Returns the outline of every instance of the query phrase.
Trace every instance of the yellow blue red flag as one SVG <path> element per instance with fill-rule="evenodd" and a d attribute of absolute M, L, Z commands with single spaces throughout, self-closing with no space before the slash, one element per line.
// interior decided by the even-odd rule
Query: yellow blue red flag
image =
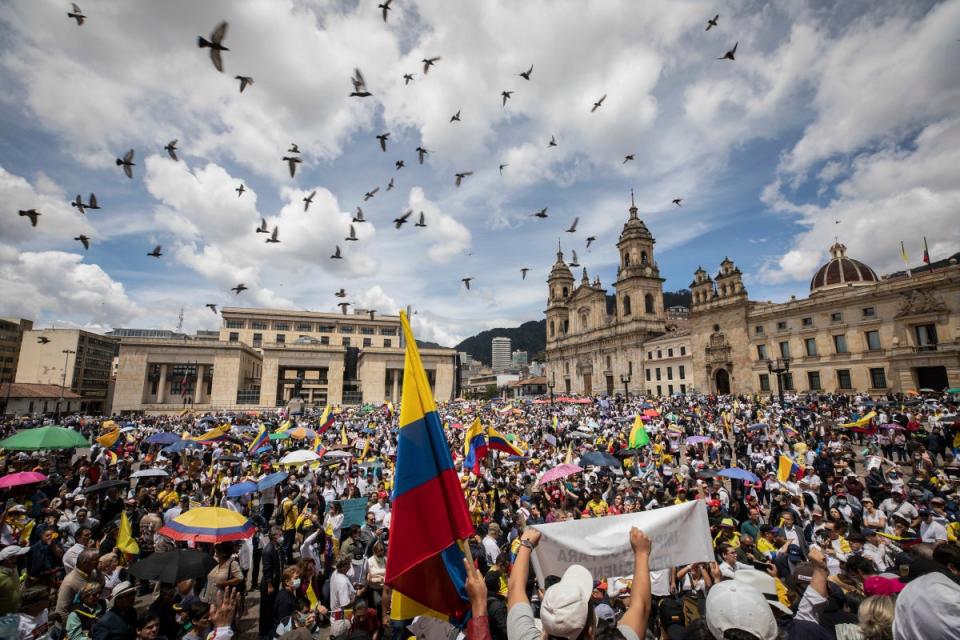
<path fill-rule="evenodd" d="M 492 427 L 488 427 L 488 445 L 490 449 L 504 452 L 510 455 L 522 456 L 525 454 L 519 448 L 515 446 L 502 434 L 497 431 Z"/>
<path fill-rule="evenodd" d="M 486 457 L 488 449 L 483 427 L 478 416 L 464 434 L 464 461 L 463 468 L 472 470 L 474 474 L 480 475 L 480 461 Z"/>
<path fill-rule="evenodd" d="M 258 432 L 254 439 L 248 447 L 248 452 L 252 453 L 269 444 L 269 437 L 265 425 L 261 424 Z"/>

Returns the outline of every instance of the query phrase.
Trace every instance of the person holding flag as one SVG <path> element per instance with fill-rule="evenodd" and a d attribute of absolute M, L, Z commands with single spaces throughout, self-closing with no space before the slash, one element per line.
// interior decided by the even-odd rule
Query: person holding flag
<path fill-rule="evenodd" d="M 265 425 L 261 423 L 259 430 L 252 442 L 248 447 L 248 452 L 253 454 L 262 448 L 269 445 L 269 437 Z"/>

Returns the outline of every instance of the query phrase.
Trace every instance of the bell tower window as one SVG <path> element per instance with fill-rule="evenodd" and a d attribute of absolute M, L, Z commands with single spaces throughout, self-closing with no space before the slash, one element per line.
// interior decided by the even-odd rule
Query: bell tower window
<path fill-rule="evenodd" d="M 553 320 L 551 320 L 550 323 L 550 335 L 552 338 L 555 334 L 555 324 Z"/>
<path fill-rule="evenodd" d="M 627 316 L 631 315 L 632 311 L 631 306 L 631 298 L 626 294 L 623 298 L 622 306 L 623 308 L 623 316 Z"/>
<path fill-rule="evenodd" d="M 631 261 L 630 260 L 630 255 L 628 252 L 624 252 L 623 257 L 624 268 L 630 266 Z"/>
<path fill-rule="evenodd" d="M 648 257 L 646 251 L 641 251 L 641 265 L 647 265 L 648 261 Z"/>
<path fill-rule="evenodd" d="M 564 299 L 568 297 L 568 289 L 567 287 L 563 287 L 562 290 L 562 296 Z"/>
<path fill-rule="evenodd" d="M 647 293 L 644 297 L 645 313 L 650 314 L 654 314 L 654 300 L 652 294 Z"/>

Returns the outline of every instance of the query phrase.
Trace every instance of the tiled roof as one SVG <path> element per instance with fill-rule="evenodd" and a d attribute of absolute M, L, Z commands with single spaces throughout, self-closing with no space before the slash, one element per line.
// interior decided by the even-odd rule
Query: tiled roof
<path fill-rule="evenodd" d="M 0 397 L 7 397 L 9 385 L 9 398 L 22 398 L 57 399 L 61 397 L 61 389 L 60 385 L 29 383 L 2 383 L 0 386 Z M 63 389 L 63 399 L 80 399 L 81 396 L 68 389 Z"/>

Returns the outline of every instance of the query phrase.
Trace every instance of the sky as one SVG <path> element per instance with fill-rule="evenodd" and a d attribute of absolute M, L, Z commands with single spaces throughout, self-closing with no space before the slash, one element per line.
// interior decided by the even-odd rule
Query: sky
<path fill-rule="evenodd" d="M 182 330 L 217 329 L 221 320 L 205 304 L 336 311 L 341 287 L 354 307 L 392 313 L 409 304 L 417 337 L 450 346 L 480 330 L 543 318 L 547 277 L 559 243 L 613 294 L 619 233 L 628 216 L 631 189 L 641 216 L 656 239 L 655 256 L 668 291 L 686 288 L 700 264 L 713 274 L 727 255 L 741 268 L 751 299 L 777 301 L 808 294 L 810 278 L 836 238 L 880 274 L 902 269 L 901 240 L 912 264 L 919 264 L 924 236 L 934 260 L 960 251 L 960 0 L 728 1 L 690 0 L 394 1 L 385 22 L 375 0 L 170 0 L 82 1 L 83 26 L 67 16 L 71 4 L 57 0 L 0 3 L 0 203 L 0 315 L 33 319 L 34 326 L 177 328 L 182 308 Z M 227 20 L 222 73 L 196 42 Z M 372 97 L 351 97 L 353 69 L 361 69 Z M 69 202 L 92 193 L 102 208 L 81 213 Z M 283 159 L 294 142 L 302 160 L 292 178 Z M 132 180 L 115 163 L 131 148 L 135 151 Z M 368 222 L 354 224 L 358 241 L 345 241 L 358 205 Z M 278 230 L 278 244 L 255 232 L 261 221 Z M 412 222 L 396 230 L 391 221 L 409 209 Z M 19 210 L 40 211 L 36 228 Z M 237 74 L 255 79 L 241 94 Z M 163 149 L 176 138 L 177 162 Z M 425 75 L 421 59 L 440 57 Z M 718 59 L 736 44 L 735 61 Z M 385 153 L 375 136 L 390 133 Z M 472 171 L 457 188 L 453 176 Z M 415 148 L 430 151 L 420 165 Z M 74 239 L 89 236 L 89 251 Z M 145 255 L 161 244 L 161 258 Z M 422 211 L 427 227 L 413 226 Z M 549 218 L 531 217 L 546 206 Z M 302 199 L 316 192 L 308 211 Z M 339 245 L 344 259 L 329 259 Z M 576 233 L 564 232 L 578 218 Z"/>

